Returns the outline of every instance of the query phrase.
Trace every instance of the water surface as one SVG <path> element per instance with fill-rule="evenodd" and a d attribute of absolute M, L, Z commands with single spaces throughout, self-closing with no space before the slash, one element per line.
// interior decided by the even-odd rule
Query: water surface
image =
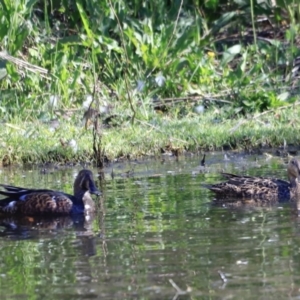
<path fill-rule="evenodd" d="M 201 157 L 169 158 L 140 161 L 123 164 L 112 164 L 105 169 L 104 180 L 97 179 L 97 185 L 103 192 L 102 197 L 96 199 L 98 210 L 96 217 L 89 221 L 79 218 L 59 218 L 45 219 L 26 217 L 20 219 L 2 218 L 0 230 L 0 281 L 1 299 L 233 299 L 283 299 L 300 297 L 300 218 L 292 204 L 287 203 L 266 207 L 250 207 L 233 209 L 212 205 L 214 195 L 200 185 L 204 183 L 214 183 L 221 180 L 220 171 L 286 178 L 286 159 L 249 156 L 231 154 L 226 157 L 219 153 L 207 156 L 206 168 L 200 167 Z M 71 193 L 73 180 L 81 166 L 73 168 L 60 168 L 48 167 L 46 172 L 40 167 L 1 169 L 0 182 L 19 186 L 48 188 L 62 190 Z M 92 168 L 95 175 L 99 172 Z"/>

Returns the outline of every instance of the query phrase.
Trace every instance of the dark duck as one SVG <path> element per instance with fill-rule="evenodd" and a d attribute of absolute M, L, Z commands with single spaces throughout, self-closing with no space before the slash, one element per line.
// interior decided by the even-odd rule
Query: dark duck
<path fill-rule="evenodd" d="M 74 182 L 74 195 L 72 195 L 62 192 L 45 189 L 29 189 L 7 185 L 0 184 L 6 191 L 1 190 L 0 194 L 7 197 L 1 200 L 0 201 L 0 214 L 39 215 L 47 216 L 56 215 L 67 215 L 93 212 L 95 209 L 95 204 L 90 194 L 101 195 L 95 184 L 91 170 L 84 169 L 79 172 Z"/>
<path fill-rule="evenodd" d="M 228 173 L 222 173 L 223 176 L 228 179 L 226 182 L 219 183 L 207 186 L 212 191 L 219 197 L 226 198 L 231 197 L 252 199 L 271 200 L 289 200 L 300 196 L 300 186 L 299 182 L 300 170 L 300 162 L 296 158 L 292 158 L 287 167 L 287 172 L 289 181 L 273 178 L 256 177 L 235 175 Z"/>

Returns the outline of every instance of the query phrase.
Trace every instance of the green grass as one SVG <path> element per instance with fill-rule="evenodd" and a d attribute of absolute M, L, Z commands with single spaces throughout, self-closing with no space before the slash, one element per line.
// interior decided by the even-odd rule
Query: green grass
<path fill-rule="evenodd" d="M 256 149 L 264 147 L 276 147 L 288 144 L 298 145 L 300 141 L 300 132 L 296 129 L 299 125 L 300 108 L 296 107 L 275 110 L 267 114 L 253 116 L 246 118 L 226 119 L 225 116 L 213 110 L 207 111 L 200 115 L 196 114 L 180 119 L 174 119 L 167 116 L 153 113 L 151 122 L 137 120 L 132 126 L 129 120 L 124 122 L 120 127 L 102 129 L 102 146 L 105 150 L 105 154 L 109 159 L 122 158 L 137 158 L 143 156 L 158 156 L 163 152 L 169 152 L 178 149 L 180 153 L 227 149 Z M 4 162 L 9 158 L 11 163 L 65 162 L 93 162 L 92 129 L 85 129 L 79 121 L 78 116 L 74 116 L 68 121 L 61 121 L 60 126 L 57 130 L 52 131 L 47 124 L 36 122 L 28 122 L 22 123 L 17 119 L 2 125 L 0 129 L 0 157 Z M 77 151 L 67 144 L 71 140 L 75 140 L 78 147 Z"/>
<path fill-rule="evenodd" d="M 239 149 L 281 145 L 285 142 L 297 144 L 298 111 L 288 107 L 300 99 L 297 75 L 292 72 L 295 60 L 300 54 L 295 38 L 300 34 L 298 1 L 290 1 L 270 6 L 265 2 L 248 1 L 228 4 L 226 0 L 209 0 L 202 4 L 191 1 L 164 1 L 152 0 L 147 2 L 118 0 L 93 2 L 84 0 L 67 1 L 61 0 L 53 2 L 18 0 L 0 2 L 0 119 L 2 123 L 0 130 L 0 153 L 3 163 L 56 161 L 61 162 L 93 160 L 92 130 L 85 130 L 82 125 L 83 103 L 88 95 L 93 95 L 93 108 L 110 107 L 109 115 L 121 115 L 118 127 L 102 130 L 102 145 L 108 158 L 147 155 L 157 155 L 165 151 L 204 151 L 218 149 Z M 56 117 L 56 111 L 82 111 L 76 113 L 68 120 L 59 117 L 60 128 L 52 132 L 43 121 Z M 167 112 L 155 114 L 152 106 L 167 107 Z M 194 113 L 196 107 L 201 105 L 209 108 L 202 114 Z M 254 117 L 258 114 L 271 109 L 279 112 L 274 119 L 273 113 Z M 272 26 L 266 28 L 264 22 L 259 22 L 262 16 L 267 17 Z M 70 140 L 78 146 L 77 152 L 67 145 Z M 5 56 L 2 51 L 7 51 L 11 56 Z"/>

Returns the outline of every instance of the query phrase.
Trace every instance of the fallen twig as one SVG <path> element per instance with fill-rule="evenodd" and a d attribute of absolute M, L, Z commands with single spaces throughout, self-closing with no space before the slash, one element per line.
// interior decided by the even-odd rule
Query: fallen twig
<path fill-rule="evenodd" d="M 278 110 L 280 110 L 288 108 L 295 106 L 300 105 L 300 101 L 296 102 L 292 104 L 279 107 L 275 108 L 276 109 L 271 109 L 263 112 L 251 118 L 253 119 L 251 120 L 256 119 L 260 117 L 269 113 L 272 113 Z"/>
<path fill-rule="evenodd" d="M 184 295 L 185 295 L 191 292 L 192 290 L 189 286 L 186 291 L 183 290 L 179 288 L 177 284 L 171 279 L 169 279 L 169 281 L 176 291 L 176 293 L 174 297 L 173 296 L 173 300 L 175 300 L 179 297 L 177 296 Z"/>
<path fill-rule="evenodd" d="M 25 68 L 27 70 L 33 72 L 39 72 L 39 73 L 47 75 L 48 74 L 48 70 L 44 68 L 40 67 L 36 65 L 31 64 L 25 61 L 18 58 L 14 57 L 10 55 L 5 51 L 0 51 L 0 59 L 5 60 L 11 62 L 15 64 L 19 67 Z"/>
<path fill-rule="evenodd" d="M 222 271 L 219 270 L 218 272 L 223 282 L 226 283 L 228 281 L 225 275 Z"/>

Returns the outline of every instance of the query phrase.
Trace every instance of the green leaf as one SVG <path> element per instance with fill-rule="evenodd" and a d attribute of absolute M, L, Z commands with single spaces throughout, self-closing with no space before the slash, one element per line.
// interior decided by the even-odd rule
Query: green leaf
<path fill-rule="evenodd" d="M 86 31 L 87 35 L 90 40 L 91 45 L 94 38 L 94 35 L 91 29 L 90 29 L 88 17 L 85 12 L 82 6 L 79 2 L 80 1 L 76 1 L 76 3 L 78 10 L 80 14 L 81 19 L 83 23 L 85 31 Z"/>
<path fill-rule="evenodd" d="M 280 94 L 276 97 L 281 101 L 287 101 L 288 97 L 289 99 L 290 93 L 288 92 L 284 92 Z"/>
<path fill-rule="evenodd" d="M 205 7 L 211 9 L 216 9 L 218 7 L 219 1 L 220 0 L 209 0 L 205 1 Z"/>
<path fill-rule="evenodd" d="M 235 12 L 228 12 L 230 13 L 225 13 L 217 20 L 213 23 L 214 25 L 211 30 L 211 33 L 212 35 L 217 32 L 223 27 L 227 25 L 233 18 L 238 16 L 239 13 Z"/>
<path fill-rule="evenodd" d="M 240 67 L 241 71 L 244 73 L 246 69 L 247 63 L 247 53 L 246 51 L 243 55 L 243 59 L 241 64 Z"/>
<path fill-rule="evenodd" d="M 234 45 L 226 50 L 223 54 L 222 65 L 226 65 L 227 64 L 235 58 L 235 56 L 241 52 L 241 45 Z"/>
<path fill-rule="evenodd" d="M 233 55 L 238 54 L 240 53 L 242 48 L 240 44 L 236 44 L 238 45 L 235 45 L 227 49 L 226 51 L 230 53 L 231 54 L 235 54 Z"/>
<path fill-rule="evenodd" d="M 242 102 L 245 106 L 250 107 L 254 105 L 250 102 L 251 101 L 246 100 L 242 101 Z"/>

